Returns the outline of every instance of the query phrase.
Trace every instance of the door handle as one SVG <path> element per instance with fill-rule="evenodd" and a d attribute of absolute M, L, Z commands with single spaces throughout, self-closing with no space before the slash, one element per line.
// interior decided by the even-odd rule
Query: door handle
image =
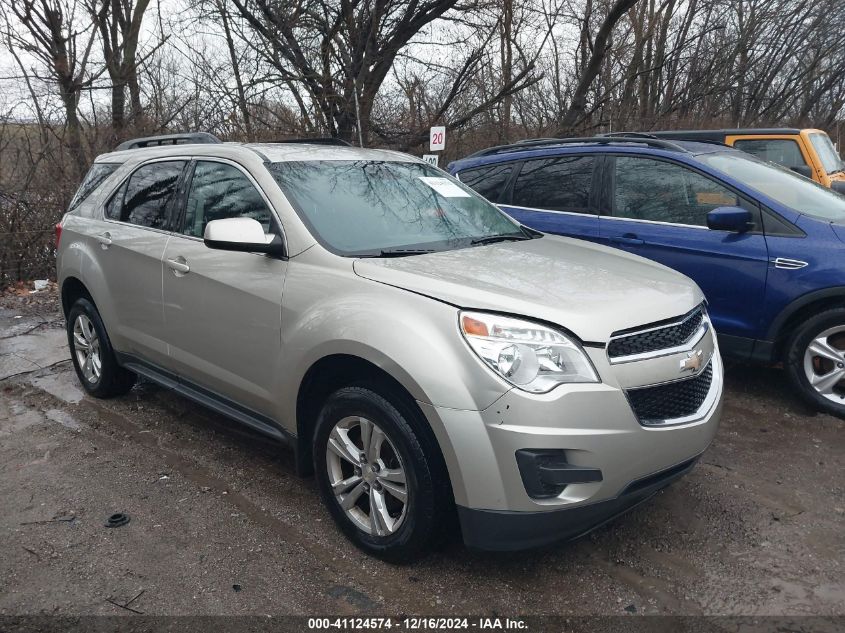
<path fill-rule="evenodd" d="M 104 250 L 108 248 L 112 243 L 111 235 L 109 232 L 105 232 L 94 237 L 101 244 L 101 246 Z"/>
<path fill-rule="evenodd" d="M 637 237 L 636 234 L 630 233 L 623 234 L 625 235 L 617 236 L 610 239 L 615 243 L 629 245 L 642 245 L 645 243 L 644 240 Z"/>
<path fill-rule="evenodd" d="M 166 262 L 167 266 L 178 276 L 186 274 L 191 270 L 186 260 L 180 256 L 173 259 L 167 259 Z"/>

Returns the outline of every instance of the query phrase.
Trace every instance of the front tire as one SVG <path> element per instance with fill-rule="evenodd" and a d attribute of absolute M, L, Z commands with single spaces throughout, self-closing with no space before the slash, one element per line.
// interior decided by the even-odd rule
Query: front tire
<path fill-rule="evenodd" d="M 805 401 L 823 411 L 841 417 L 845 417 L 845 308 L 834 308 L 823 312 L 809 319 L 797 328 L 787 343 L 786 368 L 791 381 Z"/>
<path fill-rule="evenodd" d="M 321 496 L 337 525 L 355 545 L 366 552 L 391 562 L 407 562 L 419 557 L 433 541 L 447 502 L 438 491 L 435 462 L 412 426 L 413 421 L 378 393 L 363 387 L 345 387 L 329 396 L 318 417 L 314 439 L 314 467 Z"/>
<path fill-rule="evenodd" d="M 67 317 L 67 332 L 72 361 L 78 377 L 84 389 L 90 394 L 98 398 L 109 398 L 127 393 L 135 383 L 137 376 L 119 365 L 102 321 L 96 308 L 88 299 L 80 298 L 72 306 Z"/>

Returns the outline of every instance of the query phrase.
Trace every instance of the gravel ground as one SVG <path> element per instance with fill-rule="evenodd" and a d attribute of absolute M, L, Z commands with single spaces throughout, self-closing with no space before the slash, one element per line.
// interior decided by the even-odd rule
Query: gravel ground
<path fill-rule="evenodd" d="M 33 295 L 0 297 L 0 583 L 0 614 L 125 615 L 357 614 L 602 615 L 648 614 L 790 616 L 845 614 L 845 488 L 844 421 L 811 411 L 792 396 L 781 370 L 736 365 L 729 368 L 723 421 L 716 439 L 694 471 L 644 505 L 577 542 L 513 556 L 467 552 L 457 539 L 413 566 L 392 566 L 364 556 L 342 538 L 319 501 L 313 481 L 296 478 L 291 454 L 234 426 L 231 422 L 153 384 L 141 383 L 126 397 L 101 402 L 83 395 L 70 366 L 54 289 Z M 103 524 L 114 511 L 130 514 L 130 524 L 112 530 Z"/>

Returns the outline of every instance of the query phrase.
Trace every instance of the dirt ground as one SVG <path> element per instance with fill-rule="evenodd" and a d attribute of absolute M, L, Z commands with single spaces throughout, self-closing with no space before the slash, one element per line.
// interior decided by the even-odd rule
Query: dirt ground
<path fill-rule="evenodd" d="M 729 368 L 723 421 L 715 442 L 692 473 L 644 505 L 577 542 L 515 555 L 478 554 L 465 550 L 458 539 L 414 566 L 392 566 L 364 556 L 339 535 L 318 498 L 313 481 L 295 477 L 292 454 L 243 431 L 227 420 L 151 383 L 141 383 L 126 397 L 101 402 L 83 395 L 68 360 L 65 337 L 53 290 L 36 295 L 3 297 L 0 309 L 0 616 L 28 614 L 100 615 L 375 614 L 582 615 L 586 614 L 845 615 L 845 421 L 810 411 L 792 395 L 781 370 L 736 365 Z M 117 529 L 104 526 L 114 512 L 127 512 L 131 523 Z"/>

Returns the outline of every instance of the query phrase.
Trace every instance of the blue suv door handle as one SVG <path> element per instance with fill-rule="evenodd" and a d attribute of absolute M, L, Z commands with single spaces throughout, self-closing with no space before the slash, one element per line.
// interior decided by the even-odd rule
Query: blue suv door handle
<path fill-rule="evenodd" d="M 643 239 L 638 238 L 636 234 L 630 233 L 625 233 L 625 234 L 611 238 L 612 242 L 620 244 L 633 245 L 642 245 L 645 243 Z"/>

